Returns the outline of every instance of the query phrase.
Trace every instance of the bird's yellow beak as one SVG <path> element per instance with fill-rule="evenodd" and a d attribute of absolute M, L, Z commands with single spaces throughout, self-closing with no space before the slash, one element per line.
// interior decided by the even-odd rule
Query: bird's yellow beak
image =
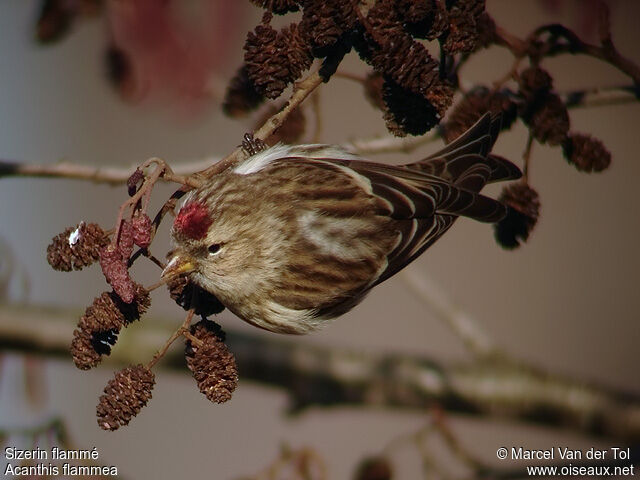
<path fill-rule="evenodd" d="M 162 272 L 161 277 L 164 280 L 169 280 L 178 276 L 181 275 L 187 274 L 195 270 L 196 267 L 193 261 L 187 256 L 183 254 L 177 253 L 171 259 L 167 265 Z"/>

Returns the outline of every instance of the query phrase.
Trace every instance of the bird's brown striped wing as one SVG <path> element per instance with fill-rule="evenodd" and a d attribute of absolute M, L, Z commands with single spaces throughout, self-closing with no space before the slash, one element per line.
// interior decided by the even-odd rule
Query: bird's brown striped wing
<path fill-rule="evenodd" d="M 392 166 L 368 162 L 349 161 L 346 165 L 369 180 L 374 194 L 383 199 L 390 205 L 390 216 L 395 219 L 401 236 L 399 243 L 388 257 L 388 266 L 375 283 L 380 283 L 399 271 L 421 254 L 448 230 L 458 216 L 465 216 L 484 222 L 498 222 L 505 214 L 507 209 L 500 203 L 478 193 L 488 182 L 517 178 L 521 175 L 519 169 L 509 161 L 490 154 L 500 129 L 500 118 L 485 114 L 465 133 L 438 152 L 417 163 L 400 166 Z"/>
<path fill-rule="evenodd" d="M 476 193 L 458 187 L 443 179 L 417 170 L 365 161 L 330 159 L 332 158 L 303 158 L 289 157 L 280 160 L 270 168 L 272 176 L 281 168 L 306 169 L 316 169 L 333 172 L 327 179 L 328 184 L 323 184 L 321 190 L 329 188 L 336 180 L 330 181 L 331 175 L 337 175 L 344 180 L 351 179 L 348 183 L 353 187 L 360 183 L 371 187 L 370 192 L 376 197 L 377 215 L 386 216 L 393 220 L 392 226 L 397 232 L 397 245 L 389 247 L 387 255 L 387 265 L 370 286 L 380 283 L 394 274 L 413 260 L 445 233 L 458 216 L 466 216 L 482 222 L 495 222 L 501 219 L 506 212 L 504 207 L 500 202 Z M 331 195 L 331 212 L 327 211 L 320 212 L 325 216 L 334 211 L 348 211 L 355 215 L 360 215 L 353 208 L 353 200 L 350 195 L 341 197 Z M 353 176 L 353 172 L 363 178 L 366 182 L 357 182 Z M 315 178 L 322 178 L 321 174 L 315 173 Z M 345 203 L 345 209 L 341 208 L 341 203 Z M 308 172 L 304 177 L 310 176 L 312 172 Z M 313 197 L 312 191 L 306 195 Z M 293 178 L 289 172 L 287 178 Z"/>
<path fill-rule="evenodd" d="M 373 193 L 388 202 L 391 211 L 390 216 L 395 219 L 422 219 L 438 214 L 446 214 L 458 216 L 466 216 L 482 222 L 496 222 L 504 216 L 505 210 L 503 205 L 495 200 L 457 186 L 441 178 L 421 172 L 411 170 L 401 167 L 362 161 L 352 161 L 347 164 L 351 169 L 364 177 L 370 182 Z"/>
<path fill-rule="evenodd" d="M 458 216 L 466 216 L 482 222 L 497 222 L 506 214 L 505 207 L 498 201 L 470 191 L 462 189 L 440 178 L 420 172 L 413 171 L 400 167 L 353 161 L 348 166 L 369 180 L 374 194 L 385 201 L 390 207 L 389 216 L 393 218 L 400 234 L 399 244 L 387 256 L 388 265 L 374 284 L 380 283 L 396 273 L 422 253 L 448 230 Z"/>

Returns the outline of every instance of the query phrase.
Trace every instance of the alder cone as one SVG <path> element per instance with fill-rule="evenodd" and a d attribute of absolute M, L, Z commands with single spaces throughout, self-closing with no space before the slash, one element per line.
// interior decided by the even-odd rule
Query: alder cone
<path fill-rule="evenodd" d="M 538 220 L 540 208 L 539 194 L 524 181 L 520 181 L 504 188 L 499 200 L 508 207 L 506 217 L 495 225 L 495 233 L 496 239 L 500 245 L 507 249 L 512 249 L 518 247 L 521 242 L 527 241 L 530 234 Z"/>
<path fill-rule="evenodd" d="M 575 166 L 577 170 L 588 173 L 595 172 L 600 172 L 608 168 L 611 162 L 611 154 L 601 141 L 589 135 L 573 133 L 572 132 L 563 143 L 563 152 L 564 156 L 569 163 Z"/>
<path fill-rule="evenodd" d="M 108 239 L 105 233 L 99 225 L 94 223 L 86 224 L 83 222 L 73 227 L 69 227 L 53 238 L 47 249 L 47 260 L 53 269 L 60 271 L 80 270 L 85 267 L 90 265 L 99 259 L 99 250 L 108 243 Z"/>
<path fill-rule="evenodd" d="M 108 382 L 100 399 L 96 409 L 98 425 L 103 429 L 113 431 L 129 423 L 133 417 L 137 415 L 152 397 L 152 390 L 155 384 L 155 377 L 152 371 L 142 365 L 128 367 L 116 373 L 114 378 Z"/>
<path fill-rule="evenodd" d="M 238 382 L 238 373 L 235 358 L 225 345 L 223 334 L 214 322 L 204 320 L 191 327 L 191 334 L 202 342 L 200 346 L 191 340 L 187 341 L 185 354 L 188 366 L 191 370 L 201 392 L 211 401 L 217 403 L 222 403 L 230 400 Z"/>

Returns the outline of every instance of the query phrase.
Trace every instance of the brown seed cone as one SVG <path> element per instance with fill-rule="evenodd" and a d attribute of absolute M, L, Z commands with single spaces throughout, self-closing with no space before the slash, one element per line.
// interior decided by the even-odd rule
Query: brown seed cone
<path fill-rule="evenodd" d="M 100 399 L 96 411 L 98 425 L 105 430 L 115 430 L 122 426 L 127 425 L 130 421 L 148 402 L 152 396 L 152 392 L 155 382 L 155 377 L 152 371 L 142 365 L 128 367 L 116 373 L 114 378 L 108 382 Z"/>
<path fill-rule="evenodd" d="M 305 70 L 309 69 L 313 61 L 313 57 L 311 48 L 307 41 L 303 36 L 298 24 L 293 23 L 280 31 L 277 42 L 280 49 L 285 53 L 288 58 L 288 67 L 292 79 L 295 80 L 299 78 Z"/>
<path fill-rule="evenodd" d="M 93 345 L 93 334 L 83 329 L 76 329 L 73 333 L 73 337 L 70 349 L 71 354 L 76 367 L 82 370 L 87 370 L 98 365 L 102 358 L 101 354 L 97 352 Z"/>
<path fill-rule="evenodd" d="M 168 282 L 167 286 L 169 290 L 170 296 L 179 306 L 186 310 L 194 309 L 196 315 L 202 316 L 206 317 L 210 315 L 219 313 L 223 311 L 225 307 L 214 295 L 208 292 L 188 281 L 187 277 L 183 276 L 178 276 Z"/>
<path fill-rule="evenodd" d="M 274 99 L 280 96 L 292 79 L 291 73 L 289 69 L 289 60 L 286 53 L 282 51 L 282 46 L 278 41 L 278 32 L 267 24 L 259 24 L 253 31 L 248 33 L 244 47 L 245 53 L 244 58 L 248 76 L 258 92 L 268 98 Z"/>
<path fill-rule="evenodd" d="M 413 40 L 402 28 L 402 22 L 397 13 L 393 0 L 378 0 L 368 12 L 364 26 L 366 33 L 364 37 L 364 45 L 360 46 L 359 51 L 373 66 L 377 72 L 390 78 L 403 88 L 424 96 L 438 76 L 438 64 L 432 59 L 427 50 L 423 45 Z"/>
<path fill-rule="evenodd" d="M 99 259 L 99 250 L 108 243 L 108 239 L 100 226 L 94 223 L 86 224 L 82 222 L 76 226 L 68 228 L 53 238 L 51 243 L 47 248 L 47 262 L 56 270 L 63 271 L 80 270 L 86 266 L 90 265 Z"/>
<path fill-rule="evenodd" d="M 448 118 L 444 128 L 444 137 L 447 143 L 452 141 L 457 138 L 476 122 L 484 113 L 491 112 L 496 115 L 501 113 L 502 119 L 502 129 L 506 129 L 510 128 L 517 117 L 517 106 L 512 97 L 508 91 L 493 91 L 483 87 L 477 87 L 468 92 L 454 107 Z"/>
<path fill-rule="evenodd" d="M 97 366 L 103 355 L 109 355 L 112 347 L 116 342 L 118 334 L 122 327 L 140 318 L 147 310 L 150 304 L 149 292 L 139 284 L 135 284 L 134 302 L 128 304 L 123 302 L 115 292 L 103 292 L 100 296 L 95 298 L 92 304 L 86 309 L 84 314 L 80 319 L 71 344 L 71 353 L 77 367 L 84 370 Z"/>
<path fill-rule="evenodd" d="M 438 79 L 438 64 L 429 54 L 426 48 L 421 44 L 415 41 L 408 35 L 396 35 L 393 40 L 388 42 L 372 55 L 372 64 L 377 71 L 390 78 L 396 83 L 405 89 L 417 94 L 425 96 L 431 87 Z"/>
<path fill-rule="evenodd" d="M 111 330 L 113 329 L 118 331 L 124 326 L 125 318 L 123 314 L 116 303 L 116 299 L 120 299 L 112 292 L 103 292 L 100 296 L 95 298 L 92 304 L 86 309 L 84 314 L 80 319 L 78 327 L 89 332 L 95 332 Z"/>
<path fill-rule="evenodd" d="M 295 108 L 287 117 L 283 124 L 272 134 L 264 141 L 267 145 L 272 146 L 279 142 L 287 144 L 292 144 L 298 142 L 306 130 L 306 118 L 303 111 L 299 108 Z M 264 113 L 256 123 L 256 129 L 281 109 L 272 104 Z"/>
<path fill-rule="evenodd" d="M 393 134 L 397 136 L 416 135 L 421 135 L 436 125 L 437 125 L 441 118 L 433 105 L 423 96 L 405 89 L 389 78 L 385 78 L 383 86 L 384 113 L 383 117 L 385 121 L 387 129 Z"/>
<path fill-rule="evenodd" d="M 222 107 L 224 113 L 228 116 L 235 118 L 245 116 L 251 111 L 255 110 L 258 106 L 264 102 L 264 96 L 257 91 L 255 86 L 248 76 L 246 65 L 243 65 L 236 73 L 228 85 Z"/>
<path fill-rule="evenodd" d="M 530 126 L 531 132 L 535 139 L 542 143 L 547 143 L 550 145 L 560 145 L 565 139 L 568 133 L 570 126 L 570 121 L 567 109 L 560 97 L 553 93 L 549 93 L 537 101 L 532 113 L 523 115 L 523 120 Z"/>
<path fill-rule="evenodd" d="M 520 92 L 524 97 L 528 97 L 549 92 L 552 88 L 553 81 L 552 78 L 546 70 L 536 66 L 533 66 L 526 69 L 519 74 L 518 81 Z"/>
<path fill-rule="evenodd" d="M 202 342 L 202 345 L 197 345 L 189 339 L 186 343 L 185 355 L 189 369 L 191 370 L 201 392 L 212 402 L 221 403 L 228 401 L 237 387 L 238 375 L 235 358 L 224 343 L 223 334 L 215 322 L 203 320 L 191 327 L 191 334 Z"/>
<path fill-rule="evenodd" d="M 337 43 L 341 41 L 346 33 L 353 29 L 357 22 L 356 0 L 303 0 L 303 15 L 300 25 L 301 32 L 313 51 L 313 55 L 319 58 L 327 56 Z"/>
<path fill-rule="evenodd" d="M 437 7 L 438 2 L 434 0 L 396 0 L 396 9 L 406 22 L 415 23 L 423 22 L 429 18 Z"/>
<path fill-rule="evenodd" d="M 388 458 L 379 456 L 376 457 L 366 458 L 358 466 L 355 476 L 355 480 L 391 480 L 393 476 L 393 471 L 392 466 Z"/>
<path fill-rule="evenodd" d="M 305 0 L 303 6 L 303 17 L 300 23 L 301 29 L 312 48 L 315 56 L 322 57 L 326 55 L 326 49 L 334 46 L 343 34 L 344 30 L 339 25 L 335 16 L 333 2 L 320 0 Z"/>
<path fill-rule="evenodd" d="M 433 40 L 441 36 L 446 30 L 448 26 L 448 15 L 443 0 L 397 0 L 395 3 L 396 10 L 402 19 L 402 23 L 409 33 L 416 38 L 424 38 Z"/>
<path fill-rule="evenodd" d="M 577 170 L 590 173 L 603 171 L 609 167 L 611 162 L 611 154 L 601 141 L 587 134 L 572 133 L 567 136 L 562 145 L 564 156 L 569 163 L 574 165 Z"/>
<path fill-rule="evenodd" d="M 373 71 L 368 74 L 364 83 L 365 96 L 372 106 L 381 110 L 384 110 L 384 104 L 382 91 L 384 82 L 383 76 L 377 72 Z"/>
<path fill-rule="evenodd" d="M 448 11 L 449 27 L 444 42 L 441 44 L 444 51 L 450 54 L 467 52 L 466 53 L 474 52 L 480 44 L 478 25 L 481 16 L 485 10 L 484 0 L 458 0 Z"/>
<path fill-rule="evenodd" d="M 123 302 L 114 292 L 110 293 L 119 310 L 124 317 L 124 326 L 127 326 L 131 323 L 141 318 L 147 311 L 151 303 L 150 292 L 140 284 L 134 282 L 134 301 L 130 303 Z"/>
<path fill-rule="evenodd" d="M 400 17 L 396 8 L 394 0 L 377 0 L 374 4 L 368 11 L 364 26 L 367 33 L 376 44 L 380 46 L 392 40 L 398 35 L 405 35 Z"/>
<path fill-rule="evenodd" d="M 295 12 L 299 10 L 301 1 L 297 0 L 251 0 L 251 2 L 265 9 L 270 11 L 275 14 L 279 15 L 283 15 L 290 12 Z"/>
<path fill-rule="evenodd" d="M 540 208 L 540 203 L 538 193 L 523 181 L 519 181 L 504 188 L 499 200 L 508 207 L 506 217 L 495 225 L 495 236 L 498 243 L 505 248 L 510 249 L 518 247 L 521 242 L 525 242 L 528 238 L 538 219 Z"/>
<path fill-rule="evenodd" d="M 141 248 L 145 248 L 149 246 L 151 242 L 152 228 L 152 222 L 149 216 L 145 213 L 139 213 L 131 219 L 131 223 L 133 243 Z"/>
<path fill-rule="evenodd" d="M 451 105 L 453 101 L 454 89 L 451 84 L 445 81 L 435 81 L 426 93 L 426 98 L 436 110 L 440 118 L 444 117 L 445 113 Z"/>
<path fill-rule="evenodd" d="M 166 284 L 169 291 L 170 297 L 179 305 L 183 307 L 187 300 L 187 287 L 191 285 L 186 276 L 182 275 L 175 277 L 171 278 Z"/>
<path fill-rule="evenodd" d="M 336 16 L 338 23 L 343 29 L 345 32 L 354 29 L 358 21 L 358 13 L 359 9 L 358 4 L 359 0 L 333 0 Z"/>

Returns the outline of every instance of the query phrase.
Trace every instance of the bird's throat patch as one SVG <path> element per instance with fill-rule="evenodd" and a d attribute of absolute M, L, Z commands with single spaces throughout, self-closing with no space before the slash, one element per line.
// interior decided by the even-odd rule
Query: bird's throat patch
<path fill-rule="evenodd" d="M 196 201 L 185 204 L 175 218 L 173 227 L 175 232 L 190 239 L 199 240 L 205 237 L 209 228 L 213 222 L 209 214 L 208 208 L 205 203 Z"/>

